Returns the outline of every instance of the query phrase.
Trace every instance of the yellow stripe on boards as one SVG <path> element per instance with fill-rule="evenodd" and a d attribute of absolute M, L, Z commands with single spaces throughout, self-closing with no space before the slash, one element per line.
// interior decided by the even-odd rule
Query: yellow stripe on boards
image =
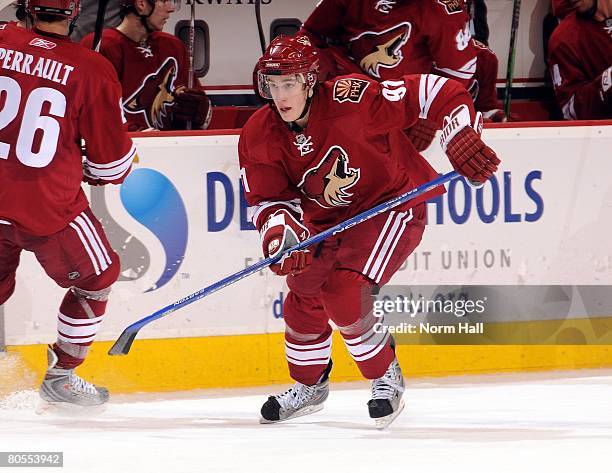
<path fill-rule="evenodd" d="M 200 388 L 241 387 L 290 382 L 284 354 L 284 335 L 279 333 L 267 334 L 220 336 L 195 338 L 136 340 L 128 356 L 111 357 L 106 354 L 112 342 L 98 342 L 94 344 L 84 365 L 76 371 L 88 381 L 107 387 L 114 393 L 153 392 L 187 390 Z M 398 345 L 396 349 L 400 363 L 407 377 L 415 377 L 563 369 L 612 367 L 612 346 L 608 345 Z M 41 345 L 7 346 L 7 355 L 0 358 L 0 394 L 28 388 L 37 388 L 46 367 L 46 345 Z M 362 379 L 355 364 L 349 355 L 339 334 L 334 332 L 332 354 L 334 366 L 331 376 L 332 381 L 348 381 Z M 588 319 L 565 321 L 581 333 L 578 339 L 582 341 L 590 323 Z M 548 333 L 551 327 L 548 322 L 528 322 L 530 333 Z"/>

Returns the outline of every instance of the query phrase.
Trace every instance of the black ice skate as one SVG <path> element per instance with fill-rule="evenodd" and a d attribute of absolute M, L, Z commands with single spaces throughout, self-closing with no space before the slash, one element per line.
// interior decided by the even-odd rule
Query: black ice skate
<path fill-rule="evenodd" d="M 66 404 L 74 404 L 80 406 L 97 406 L 103 404 L 109 400 L 109 391 L 105 388 L 96 386 L 87 382 L 74 373 L 74 370 L 68 369 L 56 368 L 58 358 L 52 348 L 48 346 L 48 368 L 45 377 L 39 390 L 40 397 L 45 401 L 51 404 L 63 403 Z"/>
<path fill-rule="evenodd" d="M 328 378 L 332 365 L 331 359 L 319 383 L 310 386 L 297 382 L 289 389 L 281 394 L 270 396 L 261 409 L 261 414 L 260 423 L 264 424 L 279 422 L 303 416 L 317 412 L 323 409 L 323 405 L 329 394 L 329 382 Z"/>
<path fill-rule="evenodd" d="M 405 406 L 402 397 L 404 390 L 404 379 L 396 357 L 391 363 L 383 376 L 372 381 L 372 398 L 368 403 L 369 416 L 375 420 L 376 428 L 383 429 L 389 426 L 401 412 Z"/>

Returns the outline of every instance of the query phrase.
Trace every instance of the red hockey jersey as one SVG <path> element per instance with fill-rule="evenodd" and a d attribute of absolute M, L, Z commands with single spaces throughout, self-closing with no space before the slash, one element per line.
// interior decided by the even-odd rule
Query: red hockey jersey
<path fill-rule="evenodd" d="M 309 35 L 316 46 L 324 46 L 320 38 L 325 38 L 341 44 L 360 67 L 364 73 L 378 80 L 394 79 L 406 74 L 427 73 L 431 72 L 452 78 L 460 82 L 467 88 L 476 70 L 476 51 L 470 41 L 469 19 L 461 0 L 421 0 L 417 1 L 379 0 L 322 0 L 304 24 L 303 31 Z"/>
<path fill-rule="evenodd" d="M 185 45 L 175 36 L 162 32 L 153 32 L 144 43 L 136 43 L 115 28 L 104 29 L 100 52 L 114 65 L 123 89 L 123 107 L 131 132 L 151 128 L 162 130 L 172 130 L 172 109 L 174 105 L 174 91 L 179 87 L 188 85 L 189 60 Z M 91 49 L 93 41 L 93 33 L 82 39 L 82 44 Z M 194 87 L 199 87 L 199 81 L 194 76 Z"/>
<path fill-rule="evenodd" d="M 497 96 L 497 92 L 496 83 L 498 71 L 498 61 L 497 57 L 492 50 L 482 43 L 474 39 L 471 40 L 477 52 L 477 68 L 474 79 L 470 85 L 469 91 L 474 99 L 476 110 L 486 112 L 502 108 Z"/>
<path fill-rule="evenodd" d="M 81 187 L 83 172 L 81 138 L 85 138 L 88 155 L 87 162 L 91 175 L 109 183 L 120 183 L 129 171 L 136 150 L 125 132 L 120 105 L 121 92 L 115 71 L 107 60 L 62 36 L 52 35 L 4 24 L 0 29 L 0 89 L 2 93 L 2 118 L 0 122 L 0 222 L 15 224 L 29 233 L 42 236 L 51 234 L 63 228 L 89 205 Z"/>
<path fill-rule="evenodd" d="M 457 82 L 434 75 L 413 75 L 381 83 L 362 75 L 350 75 L 320 84 L 313 98 L 307 127 L 300 133 L 292 132 L 270 105 L 255 112 L 243 127 L 239 142 L 239 156 L 244 189 L 247 201 L 254 209 L 253 221 L 259 229 L 272 210 L 284 206 L 303 214 L 304 221 L 311 231 L 318 232 L 437 177 L 437 173 L 415 149 L 402 130 L 414 124 L 418 118 L 427 118 L 442 125 L 443 119 L 461 104 L 466 104 L 474 118 L 472 101 L 466 90 Z M 421 197 L 420 202 L 443 192 L 443 188 L 438 188 Z"/>
<path fill-rule="evenodd" d="M 602 72 L 612 66 L 612 19 L 600 22 L 582 17 L 573 12 L 562 20 L 551 36 L 549 43 L 549 57 L 548 62 L 558 103 L 562 110 L 564 118 L 570 120 L 612 118 L 612 103 L 602 100 Z"/>

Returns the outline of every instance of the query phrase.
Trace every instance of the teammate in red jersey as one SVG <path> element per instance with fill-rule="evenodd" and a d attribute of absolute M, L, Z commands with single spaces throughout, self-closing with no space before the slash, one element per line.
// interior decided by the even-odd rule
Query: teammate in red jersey
<path fill-rule="evenodd" d="M 22 250 L 33 252 L 48 275 L 68 290 L 59 308 L 57 342 L 48 349 L 48 369 L 40 390 L 41 397 L 48 401 L 88 405 L 103 404 L 108 398 L 108 390 L 89 384 L 72 371 L 83 362 L 103 318 L 111 285 L 116 281 L 120 268 L 117 254 L 111 248 L 100 224 L 91 211 L 81 185 L 82 180 L 97 185 L 121 183 L 129 172 L 136 150 L 125 132 L 120 105 L 121 89 L 112 65 L 103 57 L 71 42 L 67 36 L 69 25 L 78 14 L 79 2 L 74 0 L 27 0 L 28 13 L 34 18 L 34 30 L 5 25 L 0 31 L 0 55 L 1 63 L 0 88 L 2 97 L 0 132 L 0 305 L 5 303 L 14 291 L 16 271 Z M 86 141 L 88 157 L 83 166 L 81 150 L 81 137 Z"/>
<path fill-rule="evenodd" d="M 402 131 L 421 117 L 443 126 L 442 145 L 456 170 L 473 181 L 484 182 L 496 171 L 499 159 L 479 138 L 481 123 L 467 91 L 457 82 L 434 75 L 408 75 L 380 83 L 366 76 L 357 74 L 340 77 L 325 83 L 318 83 L 319 55 L 306 36 L 276 37 L 257 64 L 259 93 L 272 102 L 255 113 L 244 126 L 239 143 L 241 175 L 247 201 L 254 211 L 253 222 L 260 231 L 264 256 L 272 256 L 318 232 L 437 177 L 437 173 L 415 149 Z M 387 425 L 399 414 L 404 383 L 389 334 L 376 332 L 371 293 L 386 283 L 420 242 L 425 224 L 425 199 L 445 192 L 437 187 L 415 201 L 384 213 L 331 238 L 312 250 L 296 251 L 271 268 L 276 274 L 287 275 L 289 290 L 284 306 L 286 353 L 290 373 L 296 383 L 289 391 L 269 398 L 261 410 L 262 422 L 281 421 L 320 410 L 329 390 L 327 377 L 331 368 L 331 320 L 336 324 L 363 376 L 373 380 L 369 414 L 381 428 Z"/>
<path fill-rule="evenodd" d="M 167 130 L 185 129 L 190 122 L 192 129 L 206 129 L 210 121 L 212 110 L 209 99 L 194 76 L 192 88 L 187 88 L 189 84 L 188 78 L 189 60 L 185 45 L 176 37 L 161 31 L 169 17 L 175 10 L 175 0 L 122 0 L 122 9 L 123 21 L 116 27 L 103 30 L 101 53 L 110 60 L 116 70 L 123 89 L 123 107 L 131 131 L 150 129 Z M 93 33 L 82 39 L 82 44 L 91 48 L 93 41 Z"/>
<path fill-rule="evenodd" d="M 584 119 L 597 119 L 612 118 L 612 0 L 577 0 L 571 3 L 576 10 L 566 15 L 550 37 L 548 49 L 549 53 L 548 62 L 557 100 L 565 118 L 569 120 Z"/>
<path fill-rule="evenodd" d="M 496 98 L 491 99 L 491 91 L 496 95 L 497 60 L 493 52 L 486 48 L 478 48 L 471 38 L 468 15 L 462 2 L 457 0 L 394 0 L 390 1 L 370 0 L 322 0 L 305 22 L 301 31 L 309 37 L 322 53 L 322 68 L 324 72 L 329 69 L 332 76 L 358 72 L 362 72 L 380 81 L 408 74 L 432 73 L 454 79 L 466 87 L 472 94 L 474 101 L 484 108 L 477 108 L 484 113 L 487 120 L 504 120 L 503 112 L 500 113 Z M 420 120 L 406 133 L 420 152 L 430 145 L 437 129 L 430 121 Z"/>

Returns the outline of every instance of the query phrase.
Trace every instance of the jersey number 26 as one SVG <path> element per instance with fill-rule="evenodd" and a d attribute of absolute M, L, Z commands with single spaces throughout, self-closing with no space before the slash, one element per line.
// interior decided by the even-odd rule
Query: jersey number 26
<path fill-rule="evenodd" d="M 52 88 L 42 87 L 32 90 L 27 98 L 15 146 L 15 153 L 19 161 L 26 166 L 37 168 L 45 167 L 52 161 L 57 149 L 60 131 L 60 123 L 54 117 L 64 118 L 66 110 L 66 98 L 62 93 Z M 0 78 L 0 96 L 5 95 L 4 107 L 0 110 L 0 137 L 3 130 L 17 118 L 22 98 L 22 91 L 18 82 L 11 78 L 5 76 Z M 12 144 L 0 141 L 0 159 L 8 159 Z M 39 146 L 37 152 L 33 151 L 34 138 L 40 129 Z M 49 116 L 41 116 L 44 103 L 49 103 Z"/>

